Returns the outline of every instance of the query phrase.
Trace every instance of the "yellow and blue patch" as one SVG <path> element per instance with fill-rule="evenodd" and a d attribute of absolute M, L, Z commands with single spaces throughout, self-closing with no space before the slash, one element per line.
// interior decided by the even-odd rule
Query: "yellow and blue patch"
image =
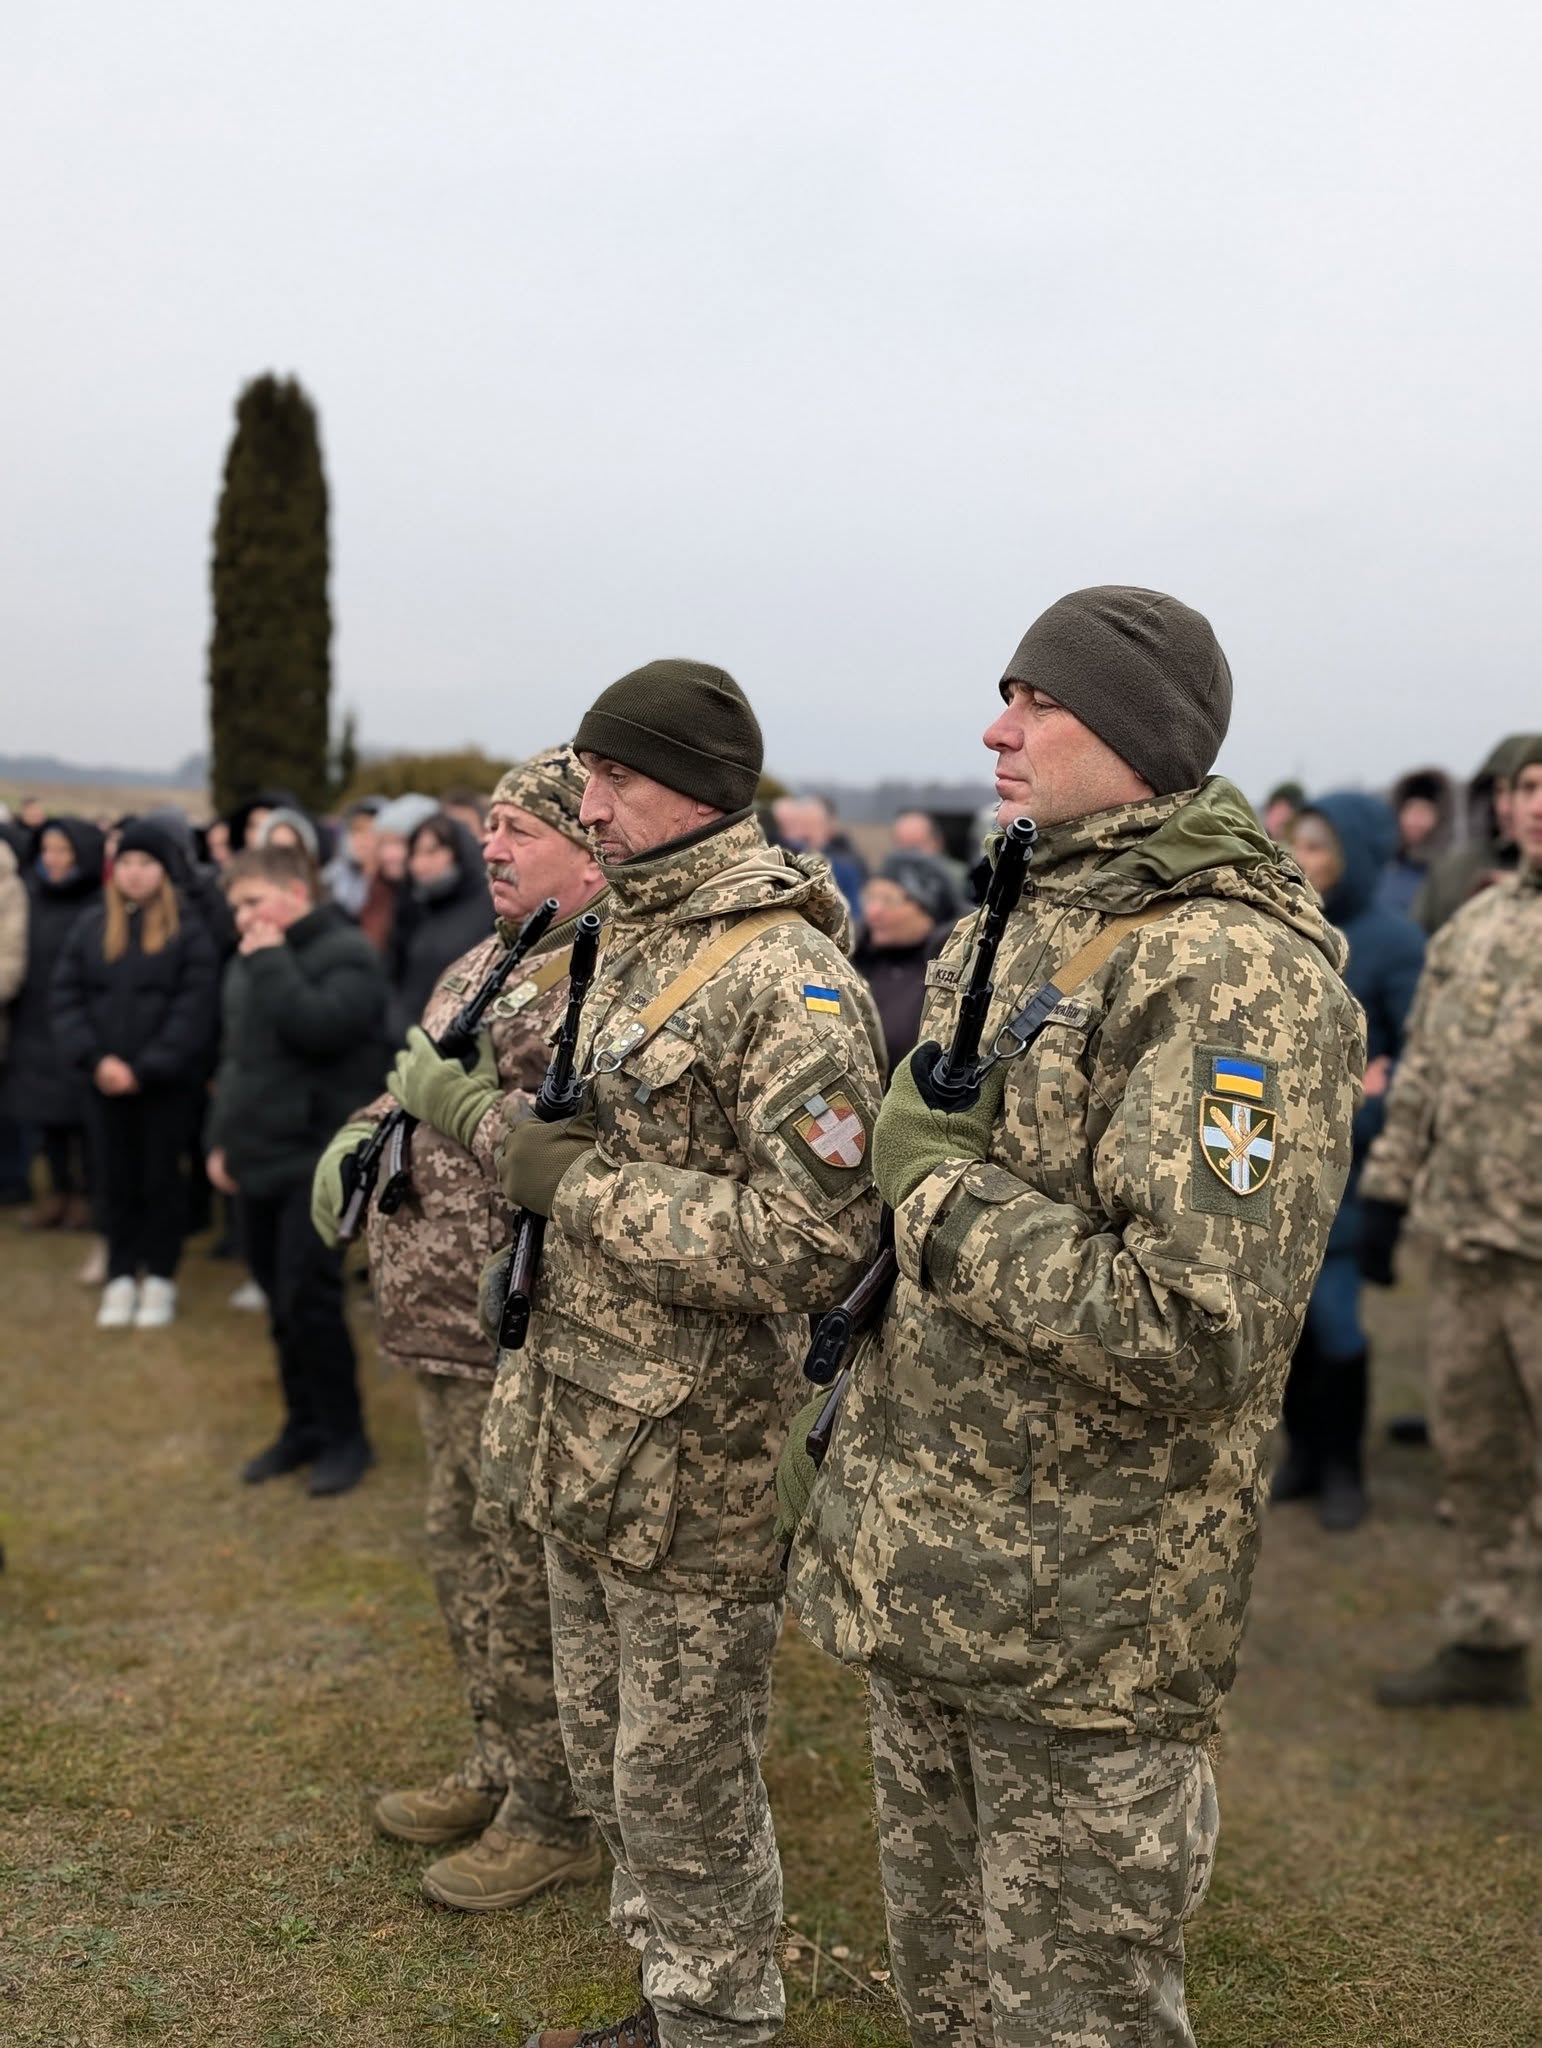
<path fill-rule="evenodd" d="M 1216 1056 L 1213 1062 L 1213 1091 L 1219 1094 L 1261 1102 L 1265 1092 L 1266 1070 L 1263 1064 L 1242 1059 Z"/>
<path fill-rule="evenodd" d="M 811 1012 L 822 1014 L 840 1014 L 840 992 L 836 988 L 815 984 L 804 984 L 802 993 L 806 1008 Z"/>

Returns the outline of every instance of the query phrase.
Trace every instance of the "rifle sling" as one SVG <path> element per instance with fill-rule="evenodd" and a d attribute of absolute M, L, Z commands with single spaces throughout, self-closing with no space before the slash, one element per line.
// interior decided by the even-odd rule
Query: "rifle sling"
<path fill-rule="evenodd" d="M 997 1045 L 1004 1036 L 1018 1041 L 1018 1050 L 1026 1050 L 1058 1005 L 1105 965 L 1119 944 L 1130 933 L 1169 914 L 1171 902 L 1114 917 L 1061 967 L 997 1033 Z"/>
<path fill-rule="evenodd" d="M 646 1044 L 721 970 L 756 939 L 773 927 L 805 921 L 797 910 L 768 908 L 750 913 L 723 931 L 694 957 L 690 964 L 602 1046 L 595 1047 L 590 1063 L 593 1072 L 613 1072 L 624 1060 Z"/>

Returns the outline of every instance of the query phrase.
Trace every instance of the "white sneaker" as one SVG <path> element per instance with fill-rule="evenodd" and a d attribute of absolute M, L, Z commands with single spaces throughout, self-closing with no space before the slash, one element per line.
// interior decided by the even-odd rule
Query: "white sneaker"
<path fill-rule="evenodd" d="M 87 1287 L 101 1287 L 107 1278 L 108 1253 L 105 1239 L 98 1239 L 88 1253 L 77 1274 L 78 1283 Z"/>
<path fill-rule="evenodd" d="M 107 1282 L 104 1288 L 96 1320 L 97 1328 L 126 1328 L 134 1323 L 139 1290 L 137 1281 L 133 1277 L 121 1276 Z"/>
<path fill-rule="evenodd" d="M 263 1290 L 254 1279 L 248 1278 L 232 1292 L 228 1300 L 228 1307 L 239 1310 L 261 1312 L 267 1308 L 267 1298 Z"/>
<path fill-rule="evenodd" d="M 165 1327 L 176 1318 L 177 1290 L 175 1281 L 151 1276 L 143 1282 L 133 1320 L 135 1329 L 148 1329 Z"/>

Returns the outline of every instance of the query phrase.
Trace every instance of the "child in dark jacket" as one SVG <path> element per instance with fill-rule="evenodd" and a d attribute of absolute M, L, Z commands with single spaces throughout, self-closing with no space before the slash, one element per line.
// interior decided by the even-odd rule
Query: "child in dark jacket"
<path fill-rule="evenodd" d="M 377 951 L 336 905 L 317 902 L 316 870 L 305 851 L 276 846 L 244 851 L 228 863 L 221 880 L 240 933 L 239 949 L 224 973 L 222 1050 L 207 1138 L 209 1180 L 224 1193 L 238 1195 L 242 1243 L 254 1277 L 267 1296 L 287 1416 L 278 1438 L 242 1468 L 250 1484 L 311 1465 L 310 1494 L 340 1493 L 356 1484 L 372 1460 L 358 1396 L 355 1353 L 343 1312 L 342 1252 L 326 1247 L 310 1220 L 310 1191 L 316 1161 L 355 1106 L 379 1093 L 389 1058 L 385 1036 L 386 976 Z"/>
<path fill-rule="evenodd" d="M 1396 820 L 1385 801 L 1359 792 L 1336 792 L 1303 806 L 1287 830 L 1291 849 L 1323 899 L 1325 911 L 1350 944 L 1345 979 L 1366 1013 L 1368 1062 L 1363 1100 L 1354 1120 L 1352 1169 L 1293 1358 L 1283 1406 L 1288 1456 L 1271 1483 L 1272 1500 L 1315 1496 L 1324 1528 L 1345 1530 L 1358 1524 L 1365 1511 L 1362 1450 L 1368 1395 L 1369 1352 L 1359 1316 L 1361 1281 L 1358 1254 L 1362 1215 L 1357 1186 L 1364 1157 L 1381 1127 L 1387 1093 L 1423 964 L 1425 934 L 1408 918 L 1380 907 L 1377 898 L 1383 873 L 1397 846 Z"/>
<path fill-rule="evenodd" d="M 170 877 L 180 866 L 176 849 L 159 827 L 136 820 L 124 829 L 103 901 L 75 922 L 55 969 L 52 988 L 55 1041 L 61 1059 L 88 1084 L 93 1147 L 107 1241 L 107 1278 L 97 1318 L 99 1327 L 159 1328 L 172 1321 L 187 1212 L 180 1152 L 206 1074 L 216 1028 L 216 954 L 205 927 L 180 898 Z"/>

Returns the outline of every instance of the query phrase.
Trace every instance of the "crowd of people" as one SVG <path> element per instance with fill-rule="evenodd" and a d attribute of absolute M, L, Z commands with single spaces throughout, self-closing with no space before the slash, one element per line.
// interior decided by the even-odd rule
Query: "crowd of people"
<path fill-rule="evenodd" d="M 1025 1990 L 1022 1957 L 1047 1949 L 1032 1888 L 972 1950 L 955 1950 L 996 1878 L 985 1806 L 1031 1782 L 1005 1699 L 1042 1699 L 1089 1800 L 1150 1792 L 1145 1822 L 1209 1857 L 1215 1800 L 1202 1747 L 1229 1681 L 1247 1571 L 1202 1625 L 1183 1603 L 1222 1527 L 1247 1521 L 1248 1463 L 1284 1403 L 1274 1501 L 1309 1499 L 1332 1532 L 1363 1519 L 1370 1366 L 1360 1287 L 1387 1283 L 1407 1215 L 1439 1244 L 1431 1333 L 1459 1368 L 1432 1374 L 1431 1417 L 1466 1561 L 1454 1619 L 1432 1664 L 1386 1682 L 1386 1705 L 1526 1698 L 1524 1563 L 1542 1399 L 1542 1088 L 1516 1096 L 1541 1027 L 1542 738 L 1504 740 L 1461 793 L 1438 768 L 1405 773 L 1383 795 L 1281 784 L 1255 810 L 1209 770 L 1230 712 L 1231 676 L 1204 620 L 1166 597 L 1077 592 L 1035 625 L 1001 683 L 998 796 L 984 820 L 901 813 L 870 860 L 816 792 L 757 802 L 760 731 L 733 679 L 695 663 L 654 663 L 603 692 L 574 740 L 518 762 L 492 792 L 363 798 L 322 819 L 276 788 L 197 828 L 173 809 L 94 822 L 28 805 L 0 821 L 0 1199 L 30 1202 L 35 1229 L 92 1232 L 102 1329 L 170 1323 L 186 1236 L 218 1204 L 270 1317 L 284 1415 L 242 1472 L 253 1485 L 305 1469 L 313 1496 L 347 1492 L 372 1462 L 345 1302 L 343 1221 L 369 1140 L 398 1108 L 415 1120 L 404 1199 L 366 1208 L 381 1352 L 416 1377 L 429 1470 L 429 1559 L 471 1708 L 472 1749 L 440 1782 L 379 1801 L 383 1831 L 437 1849 L 423 1889 L 441 1904 L 489 1912 L 615 1863 L 614 1924 L 642 1955 L 643 2004 L 609 2029 L 547 2028 L 539 2048 L 684 2048 L 775 2033 L 780 1872 L 758 1767 L 788 1545 L 803 1623 L 832 1653 L 870 1664 L 883 1874 L 900 1993 L 915 2042 L 1018 2040 L 990 2025 L 1053 1978 L 1056 2020 L 1156 2009 L 1182 2042 L 1182 1918 L 1146 1864 L 1142 1943 L 1105 1927 Z M 967 975 L 996 823 L 1037 811 L 1045 831 L 997 981 L 1019 997 L 1055 969 L 1029 1042 L 950 1096 L 937 1046 Z M 882 1245 L 881 1194 L 899 1275 L 879 1347 L 855 1374 L 814 1508 L 787 1399 L 810 1324 Z M 577 919 L 592 907 L 608 929 L 581 1116 L 530 1114 L 563 1012 Z M 498 1369 L 511 1216 L 547 1219 L 530 1365 Z M 435 1036 L 547 898 L 558 920 L 492 1005 L 475 1058 L 445 1058 Z M 1120 1661 L 1167 1600 L 1167 1662 L 1140 1698 Z M 1447 1171 L 1453 1121 L 1511 1125 L 1483 1165 L 1475 1137 Z M 1511 1371 L 1508 1454 L 1494 1467 L 1496 1357 Z M 919 1421 L 902 1430 L 870 1365 L 877 1354 Z M 1003 1345 L 1032 1369 L 1005 1392 L 991 1362 Z M 1123 685 L 1150 723 L 1106 707 Z"/>

